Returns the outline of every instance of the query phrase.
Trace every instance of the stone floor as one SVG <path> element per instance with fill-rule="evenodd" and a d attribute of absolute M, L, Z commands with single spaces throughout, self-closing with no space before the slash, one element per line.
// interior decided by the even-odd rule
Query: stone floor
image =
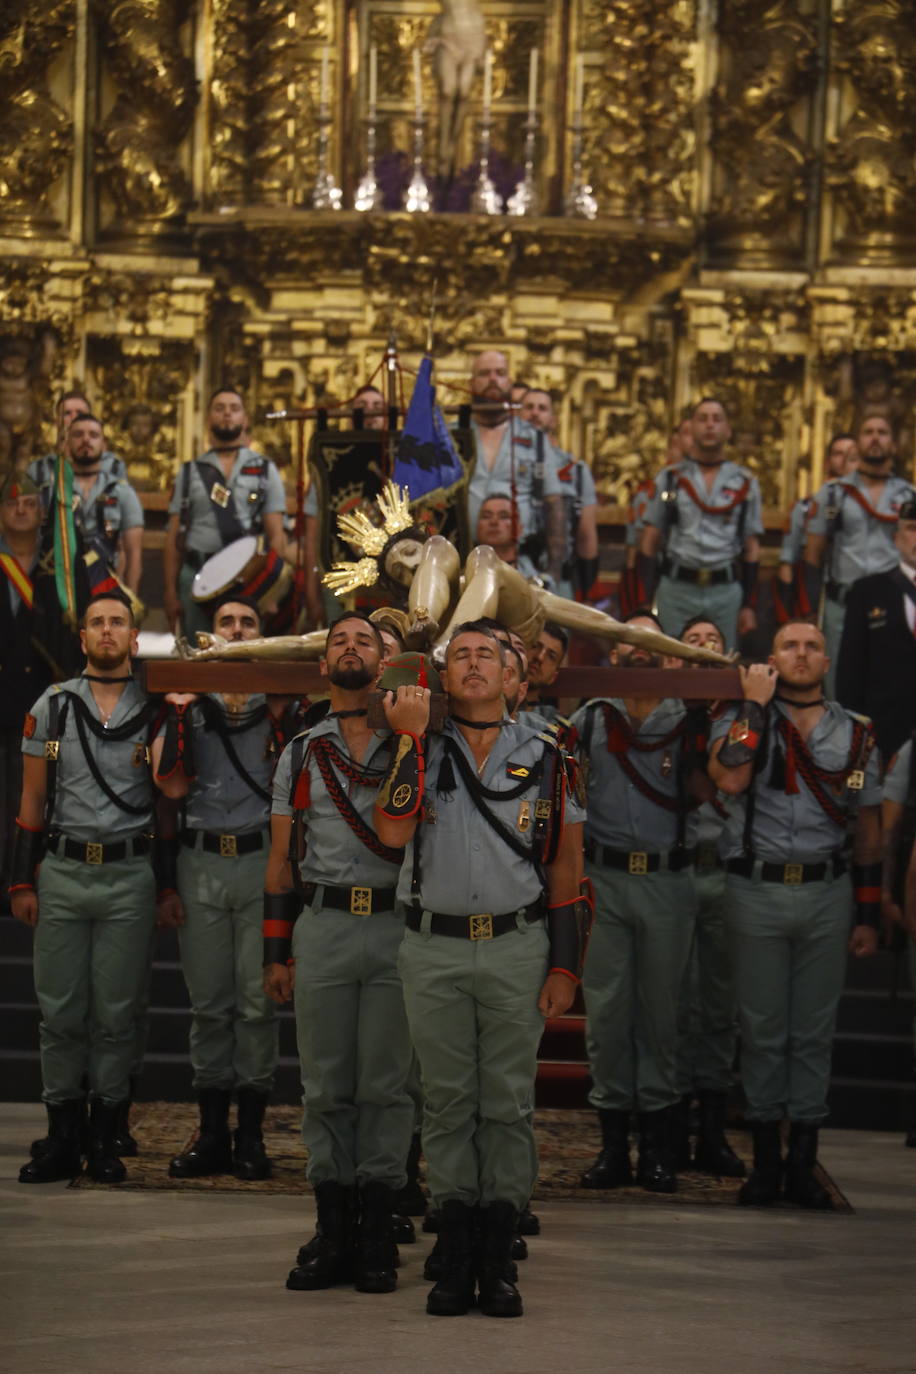
<path fill-rule="evenodd" d="M 825 1131 L 821 1156 L 856 1208 L 855 1216 L 805 1215 L 790 1209 L 755 1214 L 733 1209 L 558 1203 L 538 1206 L 544 1228 L 519 1279 L 527 1310 L 523 1320 L 501 1322 L 474 1315 L 450 1320 L 425 1317 L 422 1263 L 431 1238 L 405 1249 L 399 1290 L 393 1295 L 366 1296 L 345 1289 L 313 1294 L 289 1294 L 282 1284 L 298 1244 L 311 1233 L 312 1212 L 288 1197 L 69 1190 L 64 1184 L 27 1187 L 15 1182 L 26 1144 L 43 1126 L 43 1113 L 33 1106 L 4 1106 L 0 1118 L 0 1296 L 5 1309 L 2 1363 L 7 1374 L 224 1374 L 295 1371 L 299 1374 L 411 1374 L 415 1371 L 487 1374 L 686 1374 L 865 1371 L 869 1374 L 913 1374 L 916 1363 L 916 1152 L 903 1149 L 899 1135 Z"/>

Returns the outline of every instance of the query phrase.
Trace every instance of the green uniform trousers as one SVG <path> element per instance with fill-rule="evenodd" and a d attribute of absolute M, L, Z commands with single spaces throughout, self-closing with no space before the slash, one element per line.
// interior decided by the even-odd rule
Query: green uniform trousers
<path fill-rule="evenodd" d="M 533 1121 L 537 1052 L 545 1023 L 536 1005 L 548 968 L 549 946 L 545 923 L 519 924 L 519 928 L 491 940 L 474 941 L 428 933 L 428 915 L 424 915 L 424 930 L 406 931 L 399 958 L 410 1030 L 420 1065 L 424 1097 L 423 1149 L 427 1164 L 427 1181 L 435 1208 L 453 1198 L 470 1205 L 506 1200 L 520 1210 L 528 1204 L 538 1173 Z"/>
<path fill-rule="evenodd" d="M 306 908 L 294 926 L 295 1009 L 304 1105 L 302 1136 L 309 1153 L 307 1176 L 313 1185 L 334 1180 L 344 1185 L 378 1181 L 399 1190 L 406 1182 L 405 1165 L 415 1121 L 415 1107 L 407 1088 L 413 1057 L 397 960 L 404 929 L 402 912 L 361 916 L 320 907 L 320 887 L 314 909 Z"/>
<path fill-rule="evenodd" d="M 700 614 L 721 628 L 728 649 L 734 648 L 737 641 L 737 622 L 743 594 L 741 584 L 737 581 L 705 586 L 684 582 L 665 575 L 660 578 L 657 594 L 657 605 L 659 618 L 666 633 L 679 638 L 685 622 Z"/>
<path fill-rule="evenodd" d="M 681 991 L 678 1015 L 679 1034 L 677 1068 L 679 1095 L 684 1096 L 694 1091 L 728 1092 L 731 1087 L 736 1045 L 736 1003 L 731 952 L 725 926 L 725 873 L 723 867 L 697 867 L 695 877 L 698 903 L 694 939 Z"/>
<path fill-rule="evenodd" d="M 593 1086 L 588 1099 L 599 1110 L 655 1112 L 677 1102 L 678 1001 L 693 937 L 697 901 L 692 869 L 633 875 L 588 862 L 585 868 L 595 887 L 596 912 L 584 968 L 583 989 L 587 1018 L 586 1041 Z"/>
<path fill-rule="evenodd" d="M 765 882 L 730 874 L 726 885 L 727 921 L 734 956 L 741 1041 L 741 1075 L 751 1121 L 780 1121 L 786 1114 L 792 1122 L 816 1124 L 826 1118 L 832 1042 L 838 1003 L 843 988 L 854 901 L 848 875 L 796 886 Z"/>
<path fill-rule="evenodd" d="M 191 589 L 197 571 L 186 564 L 181 565 L 178 580 L 178 594 L 181 607 L 182 634 L 194 644 L 197 632 L 212 632 L 212 611 L 208 612 L 202 605 L 193 599 Z"/>
<path fill-rule="evenodd" d="M 186 921 L 178 930 L 182 967 L 192 1006 L 190 1050 L 194 1090 L 246 1088 L 270 1092 L 278 1055 L 278 1026 L 275 1006 L 262 990 L 263 945 L 262 932 L 263 885 L 267 850 L 230 858 L 182 846 L 178 858 L 178 885 Z"/>
<path fill-rule="evenodd" d="M 39 1035 L 44 1101 L 55 1105 L 81 1097 L 87 1067 L 90 1091 L 109 1104 L 127 1100 L 135 1040 L 135 1017 L 145 982 L 151 934 L 155 921 L 155 884 L 148 856 L 138 856 L 103 865 L 93 865 L 48 853 L 40 866 L 38 881 L 39 917 L 34 939 L 34 984 L 42 1016 Z"/>

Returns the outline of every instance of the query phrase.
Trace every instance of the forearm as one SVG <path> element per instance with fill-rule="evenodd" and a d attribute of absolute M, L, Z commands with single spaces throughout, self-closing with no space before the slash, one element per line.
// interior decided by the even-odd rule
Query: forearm
<path fill-rule="evenodd" d="M 542 504 L 548 571 L 555 581 L 562 580 L 567 547 L 566 513 L 563 498 L 559 496 L 544 497 Z"/>
<path fill-rule="evenodd" d="M 138 593 L 142 574 L 142 528 L 125 532 L 123 543 L 124 564 L 123 579 L 132 592 Z"/>
<path fill-rule="evenodd" d="M 163 566 L 164 582 L 166 594 L 170 594 L 177 597 L 178 591 L 178 581 L 181 561 L 178 544 L 178 516 L 170 517 L 163 548 Z"/>

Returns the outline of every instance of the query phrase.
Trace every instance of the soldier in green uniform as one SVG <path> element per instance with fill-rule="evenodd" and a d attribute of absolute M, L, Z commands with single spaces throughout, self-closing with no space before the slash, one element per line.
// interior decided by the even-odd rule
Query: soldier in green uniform
<path fill-rule="evenodd" d="M 532 1123 L 537 1054 L 545 1017 L 560 1015 L 571 1005 L 578 979 L 582 811 L 568 794 L 566 763 L 554 740 L 505 715 L 504 696 L 508 680 L 502 647 L 492 632 L 471 623 L 457 627 L 448 645 L 443 680 L 452 712 L 441 733 L 422 744 L 429 717 L 429 694 L 423 687 L 402 687 L 385 701 L 388 719 L 398 738 L 396 764 L 375 806 L 378 834 L 389 845 L 409 844 L 398 890 L 407 907 L 407 926 L 400 958 L 407 1012 L 424 1088 L 423 1142 L 433 1203 L 439 1212 L 437 1280 L 426 1301 L 432 1316 L 467 1313 L 478 1284 L 478 1307 L 485 1316 L 516 1317 L 523 1313 L 509 1258 L 520 1212 L 528 1203 L 538 1171 Z M 476 1255 L 472 1255 L 472 1215 L 477 1208 L 480 1235 Z M 420 777 L 426 775 L 420 812 Z"/>
<path fill-rule="evenodd" d="M 82 1079 L 86 1071 L 91 1095 L 88 1170 L 98 1181 L 121 1182 L 126 1172 L 113 1147 L 120 1104 L 128 1098 L 137 1005 L 143 992 L 151 933 L 156 914 L 154 877 L 150 862 L 153 817 L 150 754 L 153 708 L 129 672 L 136 649 L 136 632 L 125 596 L 108 592 L 89 601 L 80 635 L 88 667 L 82 676 L 47 689 L 26 718 L 23 740 L 24 774 L 12 868 L 11 905 L 16 918 L 35 928 L 34 979 L 41 1012 L 40 1043 L 43 1095 L 49 1118 L 49 1135 L 40 1155 L 21 1168 L 20 1182 L 35 1183 L 70 1177 L 80 1170 L 83 1111 Z M 161 736 L 152 742 L 154 758 L 162 746 Z"/>
<path fill-rule="evenodd" d="M 182 967 L 192 1006 L 190 1056 L 200 1111 L 200 1132 L 190 1148 L 170 1161 L 170 1176 L 184 1178 L 231 1171 L 243 1181 L 267 1178 L 272 1170 L 264 1149 L 262 1127 L 278 1056 L 278 1030 L 274 1008 L 261 983 L 261 914 L 264 874 L 269 847 L 270 787 L 282 740 L 280 727 L 264 695 L 239 696 L 212 694 L 205 697 L 169 696 L 174 711 L 156 780 L 168 798 L 183 800 L 183 822 L 178 836 L 177 889 L 183 910 L 179 931 Z M 213 631 L 232 643 L 260 636 L 260 616 L 253 601 L 228 598 L 216 607 Z M 233 1092 L 237 1098 L 237 1128 L 230 1142 L 229 1113 Z"/>
<path fill-rule="evenodd" d="M 359 613 L 346 613 L 329 628 L 320 670 L 329 682 L 331 712 L 283 751 L 274 780 L 271 848 L 264 901 L 264 986 L 279 1005 L 294 997 L 304 1102 L 303 1138 L 309 1152 L 308 1178 L 314 1190 L 318 1222 L 316 1237 L 301 1249 L 286 1287 L 304 1292 L 352 1282 L 360 1292 L 381 1293 L 395 1289 L 397 1254 L 391 1231 L 396 1191 L 404 1186 L 415 1111 L 408 1087 L 412 1053 L 396 959 L 405 923 L 395 892 L 403 852 L 382 842 L 372 825 L 374 798 L 391 762 L 391 734 L 371 730 L 367 723 L 368 696 L 378 677 L 384 652 L 378 628 Z M 300 835 L 305 831 L 305 850 L 300 862 Z"/>
<path fill-rule="evenodd" d="M 586 871 L 595 888 L 596 919 L 582 979 L 587 1017 L 587 1045 L 593 1086 L 588 1097 L 599 1113 L 603 1148 L 581 1185 L 597 1189 L 630 1184 L 629 1129 L 631 1112 L 638 1111 L 640 1140 L 636 1181 L 648 1191 L 673 1192 L 678 1187 L 671 1147 L 671 1109 L 678 1101 L 676 1065 L 678 999 L 693 939 L 696 907 L 694 872 L 695 815 L 691 812 L 691 789 L 705 760 L 696 747 L 692 724 L 681 701 L 622 698 L 589 702 L 572 717 L 577 746 L 587 769 Z M 622 644 L 613 651 L 612 660 L 619 667 L 662 667 L 660 655 Z M 658 623 L 649 613 L 634 613 L 627 622 L 655 629 Z"/>
<path fill-rule="evenodd" d="M 829 1208 L 830 1197 L 815 1176 L 819 1124 L 826 1118 L 832 1040 L 848 951 L 858 958 L 875 952 L 881 893 L 881 832 L 879 767 L 870 723 L 822 696 L 828 663 L 823 632 L 806 622 L 789 622 L 777 631 L 768 663 L 740 669 L 744 700 L 714 724 L 710 775 L 719 788 L 742 804 L 731 808 L 724 835 L 728 929 L 734 953 L 741 1040 L 741 1072 L 754 1139 L 754 1169 L 738 1197 L 743 1205 L 770 1205 L 778 1198 L 784 1179 L 784 1196 L 806 1208 Z M 789 1148 L 783 1171 L 780 1129 L 786 1115 L 790 1123 Z M 846 840 L 851 823 L 855 829 L 851 863 Z"/>

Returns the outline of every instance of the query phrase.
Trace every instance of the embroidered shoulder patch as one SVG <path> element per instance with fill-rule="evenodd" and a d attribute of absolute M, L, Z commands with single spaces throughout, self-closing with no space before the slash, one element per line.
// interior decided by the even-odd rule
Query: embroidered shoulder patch
<path fill-rule="evenodd" d="M 37 719 L 32 713 L 26 713 L 24 721 L 23 732 L 23 737 L 30 740 L 35 734 L 37 727 Z"/>
<path fill-rule="evenodd" d="M 506 766 L 506 776 L 525 780 L 530 774 L 530 768 L 525 765 L 509 762 Z"/>

